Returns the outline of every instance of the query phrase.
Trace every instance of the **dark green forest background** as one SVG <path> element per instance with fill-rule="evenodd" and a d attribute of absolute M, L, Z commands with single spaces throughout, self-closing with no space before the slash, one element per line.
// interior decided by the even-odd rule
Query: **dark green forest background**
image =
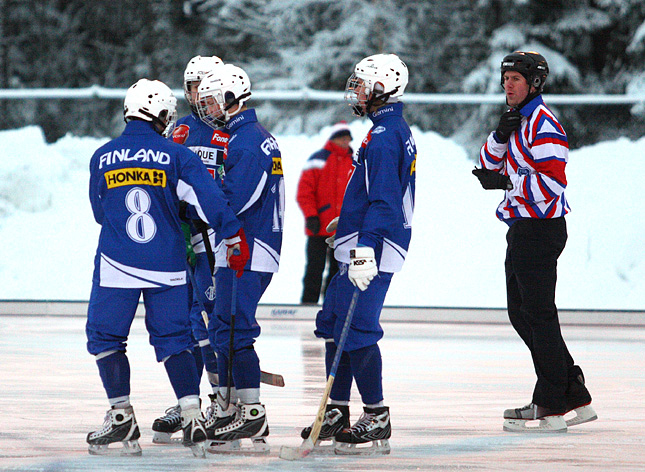
<path fill-rule="evenodd" d="M 163 80 L 174 89 L 181 89 L 184 66 L 193 55 L 217 55 L 248 70 L 254 89 L 284 90 L 306 88 L 341 91 L 355 63 L 364 56 L 380 52 L 395 52 L 407 63 L 411 76 L 407 92 L 446 93 L 499 93 L 499 62 L 504 54 L 522 47 L 540 51 L 548 60 L 552 70 L 545 93 L 550 94 L 645 94 L 645 2 L 633 0 L 574 0 L 570 1 L 490 0 L 415 1 L 403 0 L 91 0 L 0 0 L 0 88 L 77 88 L 95 85 L 125 89 L 141 77 Z M 0 130 L 34 124 L 41 126 L 50 143 L 68 133 L 84 136 L 115 136 L 122 128 L 122 101 L 49 99 L 0 100 L 2 119 Z M 622 135 L 634 138 L 643 135 L 642 106 L 558 106 L 556 112 L 567 128 L 572 148 Z M 478 141 L 495 123 L 504 105 L 495 106 L 451 105 L 410 105 L 407 112 L 410 123 L 426 130 L 433 130 L 463 142 Z M 335 103 L 256 102 L 262 120 L 275 132 L 315 132 L 334 118 L 350 119 L 346 106 Z M 182 113 L 188 112 L 181 96 Z"/>

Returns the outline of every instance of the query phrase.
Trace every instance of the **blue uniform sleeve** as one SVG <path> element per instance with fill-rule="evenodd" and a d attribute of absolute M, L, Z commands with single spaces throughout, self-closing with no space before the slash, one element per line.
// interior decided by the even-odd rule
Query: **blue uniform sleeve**
<path fill-rule="evenodd" d="M 381 245 L 384 237 L 393 239 L 395 230 L 401 222 L 401 210 L 403 203 L 403 196 L 399 179 L 399 158 L 401 151 L 389 146 L 373 146 L 368 151 L 365 162 L 366 168 L 369 207 L 363 221 L 363 225 L 359 233 L 358 244 L 374 248 Z"/>
<path fill-rule="evenodd" d="M 230 237 L 238 232 L 241 226 L 222 191 L 208 172 L 198 156 L 186 148 L 182 148 L 179 171 L 179 178 L 177 186 L 177 195 L 179 199 L 193 205 L 198 215 L 214 229 L 225 238 Z"/>
<path fill-rule="evenodd" d="M 261 167 L 260 162 L 254 154 L 247 150 L 241 149 L 229 152 L 225 165 L 225 177 L 223 183 L 223 191 L 231 206 L 237 216 L 255 203 L 260 197 L 268 178 L 267 172 Z"/>
<path fill-rule="evenodd" d="M 97 223 L 102 225 L 104 218 L 104 213 L 99 194 L 99 177 L 95 168 L 96 166 L 96 153 L 90 161 L 90 172 L 89 195 L 91 205 L 94 217 Z"/>

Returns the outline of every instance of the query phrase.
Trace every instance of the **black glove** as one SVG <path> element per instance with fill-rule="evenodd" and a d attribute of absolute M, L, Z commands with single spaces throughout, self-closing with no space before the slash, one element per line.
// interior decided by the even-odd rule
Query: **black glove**
<path fill-rule="evenodd" d="M 503 114 L 500 118 L 499 123 L 495 131 L 495 134 L 498 142 L 503 143 L 507 143 L 509 139 L 511 133 L 515 130 L 520 127 L 522 115 L 518 111 L 514 110 L 509 110 Z"/>
<path fill-rule="evenodd" d="M 312 216 L 306 218 L 306 228 L 314 234 L 312 235 L 317 235 L 320 230 L 321 226 L 320 220 L 318 216 Z"/>
<path fill-rule="evenodd" d="M 513 187 L 509 177 L 496 171 L 483 168 L 479 169 L 475 168 L 472 172 L 479 180 L 484 189 L 498 189 L 511 190 Z"/>

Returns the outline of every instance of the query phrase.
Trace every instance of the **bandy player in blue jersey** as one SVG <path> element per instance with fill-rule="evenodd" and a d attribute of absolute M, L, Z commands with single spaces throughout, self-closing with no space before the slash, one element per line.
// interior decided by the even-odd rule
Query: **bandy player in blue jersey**
<path fill-rule="evenodd" d="M 326 364 L 328 376 L 336 351 L 336 347 L 355 288 L 360 289 L 351 325 L 330 395 L 330 400 L 318 441 L 334 440 L 336 452 L 342 454 L 360 454 L 365 452 L 359 444 L 370 443 L 369 453 L 388 454 L 391 431 L 389 409 L 384 403 L 382 383 L 382 361 L 378 343 L 384 334 L 379 322 L 382 306 L 394 272 L 401 270 L 410 242 L 416 178 L 416 146 L 410 129 L 402 115 L 403 105 L 399 101 L 408 82 L 407 66 L 394 54 L 377 54 L 361 60 L 347 82 L 345 97 L 356 115 L 369 117 L 373 124 L 355 157 L 354 170 L 346 190 L 335 236 L 335 257 L 341 269 L 332 280 L 322 307 L 316 319 L 316 336 L 326 340 Z M 351 385 L 355 380 L 364 404 L 363 415 L 350 429 L 349 405 Z M 311 427 L 302 431 L 303 439 L 309 436 Z"/>
<path fill-rule="evenodd" d="M 95 219 L 101 226 L 86 327 L 88 351 L 94 355 L 110 405 L 103 428 L 88 434 L 89 451 L 93 454 L 142 454 L 137 440 L 140 435 L 130 400 L 130 365 L 125 351 L 128 336 L 141 294 L 145 305 L 147 329 L 158 361 L 163 362 L 181 409 L 183 443 L 202 456 L 206 432 L 199 402 L 199 379 L 191 349 L 192 345 L 187 303 L 185 242 L 178 213 L 180 200 L 192 204 L 202 219 L 228 238 L 224 240 L 232 255 L 227 261 L 233 269 L 242 270 L 248 258 L 244 232 L 222 192 L 194 153 L 185 147 L 168 140 L 163 134 L 174 125 L 177 102 L 171 91 L 163 82 L 141 79 L 128 90 L 124 103 L 125 130 L 122 135 L 99 148 L 91 158 L 89 196 Z M 109 449 L 109 444 L 123 442 L 123 449 Z"/>
<path fill-rule="evenodd" d="M 188 299 L 194 346 L 193 351 L 199 375 L 205 368 L 214 395 L 218 390 L 216 354 L 209 341 L 206 320 L 203 319 L 202 306 L 206 313 L 208 324 L 215 322 L 211 315 L 214 307 L 215 291 L 213 280 L 215 236 L 215 230 L 203 223 L 192 206 L 184 207 L 181 217 L 185 220 L 181 225 L 187 227 L 190 232 L 190 244 L 195 254 L 194 268 L 190 267 L 186 270 L 193 270 L 196 287 L 188 280 Z M 183 82 L 184 94 L 191 110 L 190 114 L 178 120 L 172 134 L 172 140 L 185 146 L 198 155 L 209 173 L 220 188 L 223 174 L 224 151 L 228 136 L 225 132 L 213 129 L 199 119 L 195 106 L 198 87 L 203 77 L 217 66 L 222 65 L 221 59 L 216 56 L 195 56 L 188 63 L 185 69 Z M 172 435 L 181 429 L 181 412 L 178 404 L 167 409 L 165 414 L 153 422 L 153 443 L 169 443 L 173 441 Z M 212 409 L 207 407 L 206 415 L 208 419 Z"/>
<path fill-rule="evenodd" d="M 258 303 L 279 266 L 283 226 L 284 204 L 284 183 L 280 150 L 274 137 L 258 123 L 255 111 L 245 105 L 251 94 L 251 84 L 248 76 L 244 70 L 232 64 L 226 64 L 216 68 L 202 80 L 199 90 L 197 108 L 200 118 L 214 129 L 224 126 L 224 131 L 229 135 L 224 163 L 223 191 L 243 227 L 249 244 L 250 258 L 245 270 L 236 272 L 227 267 L 226 260 L 228 250 L 221 233 L 216 234 L 216 295 L 214 315 L 219 323 L 209 327 L 210 340 L 217 348 L 221 398 L 234 401 L 217 403 L 216 417 L 207 423 L 207 435 L 212 441 L 210 451 L 227 450 L 237 446 L 240 439 L 251 438 L 253 446 L 252 451 L 263 452 L 269 450 L 265 438 L 269 433 L 264 406 L 260 402 L 260 364 L 253 344 L 261 332 L 255 316 Z M 229 356 L 231 317 L 233 303 L 236 314 L 233 335 L 233 356 Z M 232 361 L 232 377 L 229 384 L 236 388 L 229 391 L 228 364 Z M 236 296 L 233 300 L 233 287 L 236 287 Z"/>

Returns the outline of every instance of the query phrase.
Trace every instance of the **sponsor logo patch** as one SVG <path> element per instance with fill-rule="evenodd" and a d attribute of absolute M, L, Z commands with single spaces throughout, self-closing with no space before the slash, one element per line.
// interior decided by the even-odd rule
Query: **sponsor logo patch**
<path fill-rule="evenodd" d="M 272 172 L 273 175 L 283 175 L 283 170 L 282 166 L 281 159 L 280 157 L 273 157 L 273 161 Z"/>
<path fill-rule="evenodd" d="M 224 146 L 228 143 L 230 134 L 217 130 L 215 130 L 211 138 L 211 143 L 217 145 Z"/>
<path fill-rule="evenodd" d="M 173 130 L 172 137 L 173 141 L 180 144 L 184 144 L 188 138 L 190 129 L 187 125 L 183 124 Z"/>
<path fill-rule="evenodd" d="M 145 185 L 165 187 L 167 182 L 166 172 L 163 170 L 139 168 L 128 168 L 124 169 L 121 169 L 109 171 L 104 173 L 108 189 L 130 185 Z"/>

